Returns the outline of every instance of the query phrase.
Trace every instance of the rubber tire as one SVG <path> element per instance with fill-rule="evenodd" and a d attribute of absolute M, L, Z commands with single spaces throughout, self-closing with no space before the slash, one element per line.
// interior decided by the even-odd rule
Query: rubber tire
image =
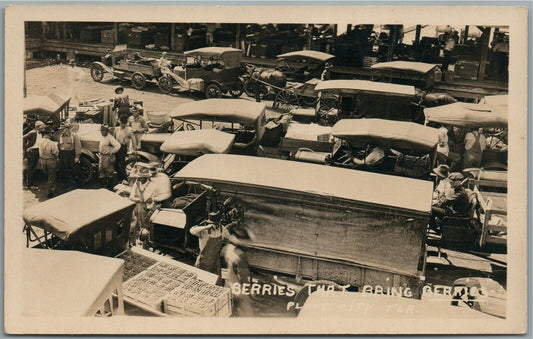
<path fill-rule="evenodd" d="M 93 161 L 87 157 L 85 156 L 81 156 L 80 159 L 79 167 L 80 179 L 81 184 L 84 185 L 90 182 L 93 178 L 96 172 L 93 167 Z"/>
<path fill-rule="evenodd" d="M 222 96 L 222 92 L 221 88 L 218 84 L 214 83 L 212 83 L 208 85 L 205 90 L 205 95 L 207 99 L 214 98 L 221 98 Z"/>
<path fill-rule="evenodd" d="M 242 95 L 244 91 L 243 88 L 243 84 L 239 82 L 239 83 L 235 85 L 235 86 L 231 88 L 229 92 L 230 94 L 233 98 L 237 98 L 241 96 Z"/>
<path fill-rule="evenodd" d="M 158 81 L 158 86 L 161 92 L 165 94 L 169 94 L 172 91 L 174 83 L 174 79 L 169 75 L 164 75 L 160 77 Z"/>
<path fill-rule="evenodd" d="M 254 98 L 255 96 L 255 91 L 253 82 L 249 79 L 244 83 L 243 87 L 244 91 L 245 92 L 247 96 Z"/>
<path fill-rule="evenodd" d="M 138 90 L 142 90 L 145 87 L 146 83 L 146 78 L 143 74 L 139 72 L 135 72 L 132 76 L 131 81 L 131 86 L 136 89 Z"/>
<path fill-rule="evenodd" d="M 90 71 L 92 79 L 96 82 L 101 82 L 104 76 L 105 71 L 104 70 L 99 64 L 93 64 L 91 67 Z"/>

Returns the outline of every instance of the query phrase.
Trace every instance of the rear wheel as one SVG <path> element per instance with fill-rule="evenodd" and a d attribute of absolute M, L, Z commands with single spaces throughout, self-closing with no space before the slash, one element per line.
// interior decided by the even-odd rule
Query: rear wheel
<path fill-rule="evenodd" d="M 255 87 L 253 81 L 249 79 L 250 80 L 245 81 L 244 85 L 243 86 L 244 92 L 250 97 L 255 97 Z"/>
<path fill-rule="evenodd" d="M 132 75 L 131 83 L 133 88 L 140 90 L 144 88 L 146 84 L 146 77 L 141 73 L 137 72 Z"/>
<path fill-rule="evenodd" d="M 104 74 L 104 70 L 102 66 L 98 64 L 93 64 L 91 67 L 90 71 L 92 79 L 97 82 L 101 82 L 103 78 Z"/>
<path fill-rule="evenodd" d="M 209 84 L 205 90 L 205 94 L 206 98 L 221 98 L 222 96 L 222 92 L 221 88 L 218 84 L 212 83 L 210 84 Z"/>
<path fill-rule="evenodd" d="M 158 86 L 161 92 L 168 94 L 172 91 L 174 83 L 174 79 L 172 79 L 172 77 L 168 75 L 164 75 L 160 77 L 158 81 Z"/>
<path fill-rule="evenodd" d="M 243 84 L 240 82 L 239 82 L 231 88 L 229 92 L 232 97 L 236 98 L 241 96 L 243 92 Z"/>
<path fill-rule="evenodd" d="M 290 91 L 286 91 L 282 90 L 277 93 L 273 104 L 273 108 L 277 109 L 283 112 L 289 112 L 293 109 L 299 108 L 299 101 L 298 97 L 294 92 Z"/>
<path fill-rule="evenodd" d="M 85 185 L 86 184 L 90 182 L 93 177 L 95 173 L 95 171 L 93 167 L 93 162 L 88 158 L 84 156 L 80 157 L 79 170 L 79 177 L 81 184 Z"/>

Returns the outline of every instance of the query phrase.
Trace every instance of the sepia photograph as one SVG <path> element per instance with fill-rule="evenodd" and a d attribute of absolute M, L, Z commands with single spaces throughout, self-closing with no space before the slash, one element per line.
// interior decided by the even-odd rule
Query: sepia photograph
<path fill-rule="evenodd" d="M 6 8 L 5 209 L 5 332 L 13 334 L 208 334 L 521 333 L 526 332 L 527 226 L 527 151 L 527 8 L 446 6 L 417 8 L 346 6 L 14 6 Z"/>

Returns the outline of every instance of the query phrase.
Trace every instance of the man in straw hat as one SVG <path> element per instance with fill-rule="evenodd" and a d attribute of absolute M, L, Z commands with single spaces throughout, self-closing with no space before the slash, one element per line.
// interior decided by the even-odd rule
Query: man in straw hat
<path fill-rule="evenodd" d="M 433 173 L 438 177 L 438 184 L 434 191 L 433 198 L 433 204 L 438 204 L 442 202 L 453 194 L 453 191 L 449 177 L 449 166 L 442 164 L 433 169 Z"/>

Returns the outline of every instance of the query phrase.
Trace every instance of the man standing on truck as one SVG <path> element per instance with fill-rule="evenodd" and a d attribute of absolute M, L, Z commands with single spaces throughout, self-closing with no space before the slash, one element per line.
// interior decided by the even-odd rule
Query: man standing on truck
<path fill-rule="evenodd" d="M 117 113 L 119 118 L 122 115 L 130 116 L 129 97 L 128 95 L 124 93 L 124 89 L 121 85 L 115 89 L 115 91 L 116 95 L 113 101 L 113 108 Z"/>

